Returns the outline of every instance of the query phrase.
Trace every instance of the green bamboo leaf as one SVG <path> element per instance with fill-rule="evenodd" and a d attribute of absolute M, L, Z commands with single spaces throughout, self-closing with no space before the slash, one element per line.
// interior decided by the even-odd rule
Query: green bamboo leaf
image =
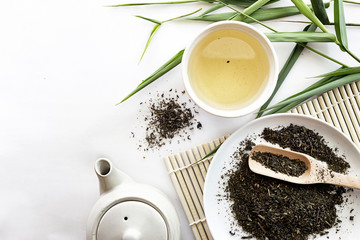
<path fill-rule="evenodd" d="M 217 4 L 211 7 L 202 13 L 200 16 L 204 16 L 210 13 L 222 8 L 223 6 L 224 8 L 224 4 L 220 3 L 217 3 Z"/>
<path fill-rule="evenodd" d="M 321 32 L 277 32 L 275 33 L 265 33 L 265 34 L 269 39 L 272 42 L 335 42 L 336 38 L 334 34 Z"/>
<path fill-rule="evenodd" d="M 244 14 L 250 15 L 263 6 L 270 1 L 268 0 L 259 0 L 257 1 L 245 9 L 243 11 Z M 239 15 L 234 18 L 231 20 L 240 21 L 241 21 L 246 18 L 244 15 Z"/>
<path fill-rule="evenodd" d="M 237 13 L 234 14 L 229 18 L 225 20 L 232 20 L 238 16 L 240 15 Z"/>
<path fill-rule="evenodd" d="M 225 0 L 224 2 L 228 4 L 235 5 L 233 6 L 243 7 L 245 8 L 250 6 L 259 0 Z M 211 3 L 216 2 L 218 1 L 216 0 L 200 0 L 202 1 Z M 280 0 L 270 0 L 266 5 L 272 4 L 273 3 L 278 1 Z"/>
<path fill-rule="evenodd" d="M 155 2 L 147 2 L 129 3 L 121 4 L 109 5 L 105 6 L 108 7 L 115 7 L 134 6 L 153 5 L 158 5 L 177 4 L 189 3 L 198 2 L 202 2 L 213 3 L 217 1 L 215 0 L 181 0 L 177 1 L 173 1 Z M 248 7 L 252 4 L 258 0 L 227 0 L 226 3 L 241 7 Z M 267 3 L 268 4 L 270 4 L 278 1 L 280 0 L 272 0 Z"/>
<path fill-rule="evenodd" d="M 304 101 L 302 100 L 297 100 L 299 101 L 295 101 L 289 104 L 282 107 L 274 108 L 270 110 L 270 111 L 263 115 L 269 115 L 277 113 L 283 113 L 288 111 L 299 105 Z"/>
<path fill-rule="evenodd" d="M 264 21 L 276 19 L 295 15 L 300 14 L 300 12 L 296 6 L 287 6 L 287 7 L 265 8 L 263 9 L 261 8 L 252 14 L 250 15 L 254 18 L 260 21 Z M 224 13 L 210 14 L 209 15 L 193 17 L 185 18 L 186 20 L 190 20 L 209 21 L 214 22 L 226 20 L 233 16 L 237 13 L 235 12 L 228 12 Z M 250 23 L 254 22 L 252 19 L 246 18 L 242 22 Z M 330 3 L 326 3 L 325 6 L 329 8 Z"/>
<path fill-rule="evenodd" d="M 302 52 L 304 48 L 305 47 L 298 44 L 296 44 L 289 56 L 283 67 L 279 73 L 277 83 L 274 90 L 269 98 L 261 107 L 256 117 L 257 118 L 261 117 L 263 113 L 263 110 L 266 109 L 279 89 L 297 60 Z M 317 28 L 315 24 L 307 25 L 304 29 L 304 31 L 310 32 L 314 32 Z M 302 43 L 305 44 L 307 43 Z"/>
<path fill-rule="evenodd" d="M 304 46 L 304 47 L 313 52 L 331 61 L 333 61 L 333 62 L 345 67 L 350 67 L 345 64 L 325 54 L 315 49 L 308 46 Z M 303 43 L 297 43 L 301 45 Z"/>
<path fill-rule="evenodd" d="M 291 20 L 282 20 L 278 22 L 282 22 L 297 23 L 302 23 L 309 24 L 313 22 L 308 21 Z M 360 24 L 358 23 L 346 23 L 346 26 L 360 26 Z M 334 25 L 334 22 L 330 22 L 329 25 Z"/>
<path fill-rule="evenodd" d="M 224 12 L 226 13 L 221 13 L 213 14 L 203 15 L 193 17 L 183 18 L 186 20 L 205 21 L 209 21 L 212 22 L 223 21 L 228 19 L 235 15 L 237 15 L 237 13 L 233 12 Z"/>
<path fill-rule="evenodd" d="M 162 22 L 158 20 L 145 17 L 143 16 L 137 15 L 134 17 L 136 17 L 149 21 L 154 23 L 157 24 L 161 25 L 162 23 Z"/>
<path fill-rule="evenodd" d="M 325 4 L 324 6 L 323 0 L 311 0 L 312 8 L 315 14 L 322 23 L 326 25 L 329 24 L 330 24 L 330 22 L 328 18 L 328 16 L 325 9 Z"/>
<path fill-rule="evenodd" d="M 315 77 L 324 77 L 339 76 L 352 74 L 356 73 L 360 73 L 360 67 L 352 67 L 348 68 L 345 68 L 334 71 L 324 74 L 317 76 Z"/>
<path fill-rule="evenodd" d="M 334 0 L 334 16 L 335 30 L 337 38 L 338 39 L 340 44 L 340 47 L 344 52 L 347 48 L 348 50 L 348 44 L 346 30 L 345 15 L 344 17 L 343 1 L 341 0 Z"/>
<path fill-rule="evenodd" d="M 123 102 L 135 94 L 154 81 L 159 78 L 166 73 L 181 63 L 182 58 L 184 51 L 185 50 L 181 50 L 173 57 L 169 60 L 152 74 L 147 78 L 140 83 L 135 89 L 120 102 L 118 104 L 122 103 Z"/>
<path fill-rule="evenodd" d="M 156 24 L 151 32 L 146 44 L 143 52 L 139 61 L 139 63 L 142 59 L 150 43 L 153 38 L 153 37 L 156 32 L 160 27 L 162 24 L 170 21 L 179 19 L 185 17 L 186 17 L 200 11 L 201 9 L 201 8 L 197 10 L 190 13 L 179 16 L 162 21 L 162 22 L 157 20 L 141 16 L 135 16 L 141 18 L 148 21 L 152 22 Z"/>
<path fill-rule="evenodd" d="M 340 78 L 341 77 L 326 77 L 318 81 L 301 91 L 281 101 L 281 103 L 285 101 L 289 101 L 292 102 L 284 106 L 275 107 L 269 110 L 265 115 L 269 115 L 274 113 L 285 112 L 289 110 L 303 102 L 308 98 L 301 98 L 297 100 L 293 100 L 294 98 L 303 94 L 307 92 L 308 91 L 312 90 L 329 83 L 336 80 Z"/>
<path fill-rule="evenodd" d="M 221 143 L 217 146 L 211 151 L 202 158 L 194 163 L 195 164 L 206 159 L 211 156 L 214 155 L 223 143 Z"/>
<path fill-rule="evenodd" d="M 360 2 L 352 1 L 347 0 L 343 0 L 343 2 L 347 3 L 356 4 L 360 4 Z"/>
<path fill-rule="evenodd" d="M 286 100 L 293 99 L 291 98 L 296 97 L 302 95 L 308 91 L 316 89 L 327 84 L 337 80 L 341 78 L 343 76 L 335 76 L 333 77 L 325 77 L 321 79 L 309 86 L 303 90 L 285 99 Z"/>
<path fill-rule="evenodd" d="M 294 4 L 299 10 L 302 14 L 315 24 L 324 32 L 329 33 L 329 32 L 325 26 L 322 23 L 314 14 L 308 6 L 301 0 L 291 0 Z"/>
<path fill-rule="evenodd" d="M 130 3 L 120 4 L 112 5 L 108 5 L 104 7 L 118 7 L 131 6 L 135 6 L 152 5 L 156 5 L 173 4 L 180 4 L 187 3 L 200 2 L 197 0 L 179 0 L 181 1 L 176 1 L 158 2 L 148 2 Z"/>
<path fill-rule="evenodd" d="M 171 21 L 176 20 L 189 16 L 198 12 L 202 10 L 202 8 L 200 8 L 192 12 L 185 14 L 175 17 L 168 19 L 162 22 L 163 23 Z"/>
<path fill-rule="evenodd" d="M 223 3 L 227 7 L 233 10 L 238 14 L 240 14 L 246 16 L 246 17 L 251 19 L 262 26 L 274 32 L 278 32 L 276 30 L 267 25 L 256 19 L 251 16 L 250 16 L 243 11 L 241 12 L 221 0 L 216 0 L 219 2 Z"/>
<path fill-rule="evenodd" d="M 329 77 L 325 77 L 319 80 L 308 87 L 306 88 L 302 91 L 297 94 L 294 95 L 296 96 L 305 93 L 307 91 L 315 89 L 319 87 L 327 84 L 331 82 L 335 81 L 339 79 L 344 76 L 327 76 Z M 342 67 L 338 69 L 344 69 L 344 67 Z"/>
<path fill-rule="evenodd" d="M 160 24 L 156 24 L 151 32 L 146 44 L 140 59 L 139 62 L 141 61 L 151 41 L 154 35 L 161 25 L 161 22 Z"/>
<path fill-rule="evenodd" d="M 306 91 L 304 91 L 300 94 L 298 94 L 276 104 L 268 108 L 269 109 L 286 106 L 286 105 L 299 100 L 304 100 L 319 94 L 321 94 L 325 92 L 340 86 L 354 82 L 360 80 L 360 73 L 354 73 L 356 74 L 345 75 L 347 76 L 342 76 L 336 80 L 335 81 L 331 81 L 314 88 Z"/>
<path fill-rule="evenodd" d="M 287 104 L 288 105 L 273 108 L 266 113 L 265 115 L 270 115 L 270 114 L 286 112 L 300 104 L 307 100 L 309 98 L 300 98 L 296 100 L 292 101 L 292 99 L 307 92 L 308 91 L 312 90 L 336 80 L 340 78 L 341 77 L 326 77 L 320 80 L 303 90 L 287 98 L 280 102 L 291 100 L 291 103 Z"/>

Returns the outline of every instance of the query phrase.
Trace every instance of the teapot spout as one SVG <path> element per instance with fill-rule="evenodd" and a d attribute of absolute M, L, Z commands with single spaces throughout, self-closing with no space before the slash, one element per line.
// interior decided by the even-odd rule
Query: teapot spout
<path fill-rule="evenodd" d="M 113 189 L 117 186 L 125 182 L 128 182 L 133 180 L 127 175 L 115 167 L 113 165 L 111 161 L 107 159 L 103 158 L 96 160 L 95 167 L 95 171 L 99 181 L 100 194 L 102 194 L 112 190 Z"/>

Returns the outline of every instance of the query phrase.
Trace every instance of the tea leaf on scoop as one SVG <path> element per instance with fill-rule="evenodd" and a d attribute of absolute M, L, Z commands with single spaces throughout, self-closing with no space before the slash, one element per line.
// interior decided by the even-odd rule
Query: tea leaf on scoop
<path fill-rule="evenodd" d="M 309 169 L 308 168 L 304 161 L 302 161 L 299 159 L 291 159 L 288 157 L 283 155 L 271 153 L 272 152 L 253 152 L 252 155 L 252 159 L 259 163 L 265 167 L 275 172 L 279 172 L 285 174 L 289 176 L 293 176 L 298 177 L 305 173 L 305 171 Z"/>
<path fill-rule="evenodd" d="M 296 44 L 296 45 L 293 49 L 284 65 L 279 74 L 278 77 L 277 83 L 274 90 L 273 90 L 272 94 L 269 98 L 261 107 L 256 117 L 257 118 L 261 117 L 263 113 L 263 110 L 267 108 L 267 107 L 270 103 L 289 73 L 292 68 L 302 52 L 304 48 L 305 47 L 298 44 Z M 317 27 L 315 24 L 313 24 L 306 26 L 303 30 L 309 32 L 313 32 L 315 31 Z M 302 44 L 306 45 L 306 42 Z"/>
<path fill-rule="evenodd" d="M 340 43 L 340 47 L 344 52 L 348 47 L 347 37 L 346 30 L 345 20 L 344 13 L 343 4 L 342 0 L 334 0 L 334 17 L 335 29 L 336 35 Z"/>
<path fill-rule="evenodd" d="M 323 0 L 311 0 L 312 7 L 315 14 L 323 24 L 330 24 L 330 22 L 327 15 L 325 8 L 325 6 L 323 2 Z"/>
<path fill-rule="evenodd" d="M 175 67 L 179 64 L 180 64 L 184 50 L 181 50 L 173 57 L 167 62 L 163 65 L 147 78 L 140 83 L 135 89 L 120 102 L 118 104 L 122 103 L 123 102 L 142 89 L 163 75 Z"/>
<path fill-rule="evenodd" d="M 275 42 L 335 42 L 336 38 L 334 34 L 329 33 L 317 32 L 311 32 L 313 33 L 307 32 L 278 32 L 274 33 L 266 33 L 264 34 L 268 37 L 270 41 Z"/>

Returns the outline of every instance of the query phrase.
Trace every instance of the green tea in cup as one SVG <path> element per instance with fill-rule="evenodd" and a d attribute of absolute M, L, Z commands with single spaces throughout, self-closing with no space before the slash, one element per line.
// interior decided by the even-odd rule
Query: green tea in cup
<path fill-rule="evenodd" d="M 214 114 L 227 117 L 244 115 L 254 110 L 261 105 L 259 102 L 264 103 L 271 93 L 276 83 L 277 65 L 274 52 L 267 38 L 259 33 L 247 24 L 226 21 L 219 24 L 210 25 L 185 51 L 184 56 L 185 62 L 183 71 L 185 85 L 191 97 L 204 109 Z"/>

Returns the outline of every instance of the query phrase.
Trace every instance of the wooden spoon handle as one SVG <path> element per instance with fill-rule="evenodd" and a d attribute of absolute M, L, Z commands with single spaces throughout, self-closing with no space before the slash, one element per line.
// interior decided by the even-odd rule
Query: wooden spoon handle
<path fill-rule="evenodd" d="M 343 186 L 360 190 L 360 178 L 358 177 L 354 177 L 332 172 L 331 174 L 327 176 L 324 180 L 325 183 L 329 183 L 331 184 Z"/>

